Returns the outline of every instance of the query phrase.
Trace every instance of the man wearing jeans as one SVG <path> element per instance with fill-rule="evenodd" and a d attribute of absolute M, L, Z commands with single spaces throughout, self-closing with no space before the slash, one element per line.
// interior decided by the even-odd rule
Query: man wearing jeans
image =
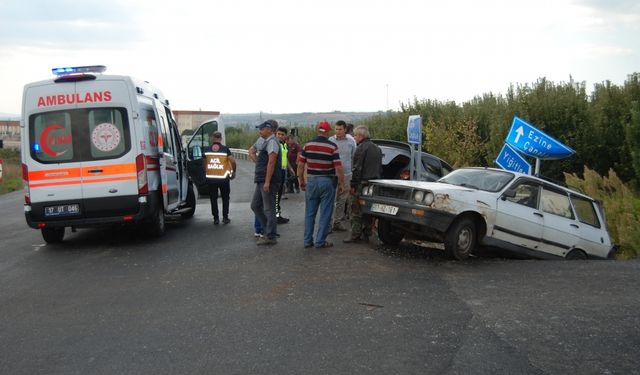
<path fill-rule="evenodd" d="M 345 178 L 345 186 L 350 186 L 352 165 L 352 161 L 357 145 L 355 139 L 350 135 L 346 133 L 346 125 L 345 121 L 340 120 L 335 123 L 335 135 L 330 137 L 329 140 L 336 144 L 338 148 Z M 346 231 L 350 226 L 350 213 L 351 209 L 350 202 L 350 193 L 347 188 L 342 193 L 338 193 L 336 197 L 333 213 L 333 223 L 332 227 L 333 231 Z"/>
<path fill-rule="evenodd" d="M 274 134 L 278 126 L 276 120 L 268 120 L 257 126 L 260 136 L 264 140 L 260 142 L 256 142 L 256 147 L 254 156 L 256 161 L 254 180 L 256 185 L 251 205 L 252 209 L 265 232 L 265 237 L 259 237 L 257 241 L 257 245 L 272 245 L 277 243 L 277 227 L 275 205 L 276 194 L 280 186 L 281 176 L 280 157 L 279 159 L 280 148 L 279 143 Z"/>
<path fill-rule="evenodd" d="M 297 171 L 301 189 L 305 191 L 305 215 L 304 238 L 304 248 L 314 247 L 319 248 L 325 248 L 333 246 L 332 242 L 325 241 L 331 226 L 331 221 L 336 189 L 334 184 L 337 177 L 337 187 L 340 194 L 344 189 L 344 175 L 337 145 L 328 139 L 329 133 L 332 129 L 328 122 L 322 120 L 317 127 L 317 137 L 305 144 L 299 158 Z M 315 219 L 319 209 L 320 213 L 317 233 L 314 242 Z"/>

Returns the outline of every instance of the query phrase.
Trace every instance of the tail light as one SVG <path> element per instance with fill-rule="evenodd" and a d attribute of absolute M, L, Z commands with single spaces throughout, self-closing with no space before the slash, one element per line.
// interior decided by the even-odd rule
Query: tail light
<path fill-rule="evenodd" d="M 138 189 L 139 195 L 145 195 L 149 193 L 146 165 L 146 159 L 144 154 L 139 154 L 136 158 L 136 165 L 137 175 Z"/>
<path fill-rule="evenodd" d="M 22 163 L 23 188 L 24 194 L 24 200 L 26 205 L 30 205 L 31 204 L 30 200 L 29 179 L 28 172 L 28 168 L 26 164 Z"/>

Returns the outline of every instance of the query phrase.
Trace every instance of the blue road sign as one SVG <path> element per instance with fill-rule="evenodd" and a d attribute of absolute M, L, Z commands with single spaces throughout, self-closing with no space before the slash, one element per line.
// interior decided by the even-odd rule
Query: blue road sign
<path fill-rule="evenodd" d="M 421 145 L 422 141 L 422 120 L 420 115 L 414 115 L 410 116 L 409 115 L 407 130 L 408 144 L 416 144 Z"/>
<path fill-rule="evenodd" d="M 518 172 L 527 174 L 531 174 L 531 165 L 515 150 L 512 147 L 505 143 L 496 160 L 495 159 L 495 163 L 502 168 L 509 171 Z"/>
<path fill-rule="evenodd" d="M 505 142 L 523 154 L 534 157 L 538 159 L 559 159 L 567 157 L 575 153 L 573 149 L 561 143 L 555 139 L 516 116 L 514 117 L 512 125 Z"/>

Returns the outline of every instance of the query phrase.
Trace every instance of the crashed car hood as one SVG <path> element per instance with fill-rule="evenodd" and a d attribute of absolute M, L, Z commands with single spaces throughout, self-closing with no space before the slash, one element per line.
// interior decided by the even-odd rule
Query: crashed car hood
<path fill-rule="evenodd" d="M 432 191 L 436 197 L 445 195 L 450 199 L 463 202 L 474 205 L 479 203 L 484 206 L 495 206 L 497 198 L 500 192 L 489 192 L 461 186 L 444 183 L 407 180 L 379 179 L 381 180 L 372 180 L 371 182 L 394 186 L 409 188 L 415 188 Z"/>
<path fill-rule="evenodd" d="M 370 182 L 380 183 L 411 188 L 427 189 L 433 191 L 434 193 L 439 192 L 464 191 L 477 191 L 476 189 L 443 183 L 433 182 L 429 182 L 410 180 L 384 179 L 380 179 L 378 180 L 373 180 Z"/>

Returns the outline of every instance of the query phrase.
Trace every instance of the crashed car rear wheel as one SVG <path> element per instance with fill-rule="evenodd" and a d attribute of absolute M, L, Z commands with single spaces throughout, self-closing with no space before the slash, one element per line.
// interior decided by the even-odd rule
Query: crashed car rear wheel
<path fill-rule="evenodd" d="M 469 218 L 461 218 L 452 224 L 452 225 L 447 232 L 444 245 L 445 247 L 445 251 L 449 257 L 459 260 L 467 259 L 474 249 L 476 242 L 476 227 L 474 222 Z"/>
<path fill-rule="evenodd" d="M 588 259 L 588 257 L 586 253 L 581 250 L 577 249 L 575 249 L 571 251 L 566 255 L 565 259 L 570 260 L 584 260 Z"/>

